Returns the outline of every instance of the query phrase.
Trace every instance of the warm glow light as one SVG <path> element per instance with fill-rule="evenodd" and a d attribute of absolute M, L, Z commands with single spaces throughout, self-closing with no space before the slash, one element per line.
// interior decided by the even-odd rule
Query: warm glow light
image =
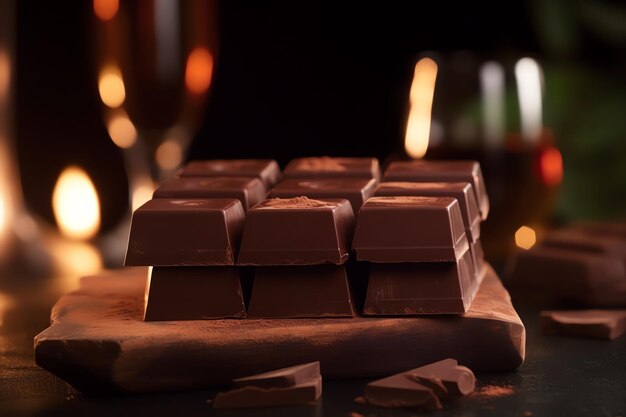
<path fill-rule="evenodd" d="M 539 157 L 539 171 L 541 179 L 547 186 L 555 186 L 561 184 L 563 177 L 563 161 L 561 153 L 556 147 L 550 147 L 543 150 Z"/>
<path fill-rule="evenodd" d="M 8 54 L 5 50 L 0 50 L 0 102 L 8 95 L 11 75 L 11 62 Z"/>
<path fill-rule="evenodd" d="M 112 117 L 107 125 L 108 132 L 113 142 L 120 148 L 130 148 L 135 144 L 137 137 L 137 132 L 135 127 L 125 113 Z"/>
<path fill-rule="evenodd" d="M 94 0 L 93 3 L 94 12 L 97 17 L 102 20 L 105 21 L 111 20 L 117 14 L 119 7 L 119 0 Z"/>
<path fill-rule="evenodd" d="M 100 212 L 99 199 L 94 186 L 87 174 L 81 169 L 77 167 L 68 167 L 61 174 L 54 188 L 52 201 L 55 218 L 58 226 L 62 233 L 70 238 L 85 239 L 90 238 L 96 234 L 100 225 Z"/>
<path fill-rule="evenodd" d="M 125 88 L 121 73 L 118 67 L 114 66 L 107 66 L 100 73 L 98 86 L 101 99 L 105 105 L 111 108 L 116 108 L 122 105 L 126 96 Z"/>
<path fill-rule="evenodd" d="M 177 141 L 173 140 L 166 140 L 158 147 L 155 155 L 157 164 L 161 168 L 166 170 L 170 170 L 175 168 L 179 166 L 182 162 L 183 156 L 183 151 L 181 145 Z"/>
<path fill-rule="evenodd" d="M 534 246 L 536 242 L 536 235 L 535 231 L 531 228 L 527 226 L 521 226 L 515 233 L 515 242 L 518 247 L 527 250 Z"/>
<path fill-rule="evenodd" d="M 482 95 L 483 117 L 484 135 L 487 146 L 493 147 L 497 146 L 504 138 L 504 122 L 505 96 L 504 92 L 505 88 L 505 84 L 504 69 L 501 64 L 493 61 L 489 61 L 482 65 L 480 69 L 480 82 Z"/>
<path fill-rule="evenodd" d="M 515 64 L 515 74 L 519 100 L 521 128 L 522 137 L 529 143 L 537 143 L 542 133 L 542 80 L 541 69 L 538 63 L 534 60 L 530 58 L 522 58 Z"/>
<path fill-rule="evenodd" d="M 4 190 L 0 189 L 0 238 L 3 236 L 7 225 L 5 207 L 6 206 L 4 194 Z"/>
<path fill-rule="evenodd" d="M 131 206 L 133 211 L 135 210 L 151 199 L 155 188 L 153 182 L 148 178 L 135 180 L 137 181 L 133 186 L 133 190 L 131 198 Z"/>
<path fill-rule="evenodd" d="M 194 94 L 201 94 L 207 91 L 211 83 L 213 68 L 213 56 L 206 48 L 200 47 L 196 47 L 189 55 L 187 61 L 185 75 L 185 83 L 188 90 Z"/>
<path fill-rule="evenodd" d="M 438 66 L 432 59 L 424 58 L 416 63 L 410 94 L 410 108 L 405 137 L 405 149 L 408 155 L 413 158 L 422 158 L 426 153 L 428 146 L 430 132 L 431 118 L 431 113 Z"/>

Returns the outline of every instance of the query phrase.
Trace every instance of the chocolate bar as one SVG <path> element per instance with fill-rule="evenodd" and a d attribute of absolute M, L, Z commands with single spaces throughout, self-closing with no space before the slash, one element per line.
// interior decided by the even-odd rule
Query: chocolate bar
<path fill-rule="evenodd" d="M 267 198 L 289 198 L 303 196 L 315 199 L 342 198 L 349 200 L 356 217 L 360 208 L 365 201 L 374 195 L 374 191 L 377 183 L 377 179 L 359 178 L 335 178 L 313 179 L 287 178 L 280 183 L 268 192 Z"/>
<path fill-rule="evenodd" d="M 238 270 L 234 267 L 154 267 L 151 272 L 149 283 L 146 291 L 147 299 L 144 317 L 144 321 L 185 320 L 217 319 L 226 318 L 241 318 L 245 316 L 245 309 L 240 284 Z"/>
<path fill-rule="evenodd" d="M 248 211 L 238 261 L 238 265 L 311 265 L 328 263 L 343 264 L 348 260 L 354 225 L 354 214 L 349 202 L 344 199 L 331 199 L 319 200 L 302 197 L 287 199 L 269 199 L 260 203 Z"/>
<path fill-rule="evenodd" d="M 472 258 L 475 273 L 479 283 L 479 285 L 486 272 L 486 264 L 484 256 L 484 252 L 480 240 L 475 241 L 477 242 L 470 243 L 469 248 Z"/>
<path fill-rule="evenodd" d="M 469 246 L 458 200 L 448 197 L 372 197 L 362 207 L 359 213 L 353 243 L 358 259 L 374 262 L 455 262 L 468 250 Z"/>
<path fill-rule="evenodd" d="M 252 386 L 264 388 L 281 388 L 298 385 L 305 382 L 320 376 L 320 364 L 318 361 L 289 367 L 240 378 L 233 380 L 232 387 L 239 387 Z"/>
<path fill-rule="evenodd" d="M 363 315 L 406 315 L 429 314 L 463 314 L 468 310 L 478 289 L 478 281 L 474 278 L 472 260 L 468 249 L 457 262 L 392 263 L 388 264 L 372 263 L 370 269 L 370 274 L 367 295 L 363 311 Z"/>
<path fill-rule="evenodd" d="M 540 315 L 542 332 L 546 334 L 578 337 L 604 339 L 612 340 L 622 335 L 626 330 L 626 310 L 573 310 L 571 311 L 542 311 Z"/>
<path fill-rule="evenodd" d="M 313 404 L 320 398 L 322 391 L 322 377 L 318 376 L 314 378 L 292 386 L 281 388 L 272 387 L 270 388 L 265 388 L 254 386 L 248 386 L 224 392 L 220 392 L 213 400 L 213 407 L 217 409 L 226 409 L 280 406 Z"/>
<path fill-rule="evenodd" d="M 481 169 L 479 163 L 475 161 L 434 161 L 415 160 L 411 161 L 396 161 L 391 163 L 385 172 L 383 181 L 435 182 L 470 182 L 475 193 L 482 219 L 486 220 L 489 210 L 489 201 Z"/>
<path fill-rule="evenodd" d="M 452 197 L 457 199 L 459 203 L 467 237 L 470 242 L 476 242 L 480 236 L 480 226 L 481 218 L 475 194 L 470 183 L 466 182 L 455 182 L 451 183 L 441 182 L 434 183 L 400 182 L 384 182 L 379 184 L 374 195 L 377 196 L 419 196 L 442 197 Z"/>
<path fill-rule="evenodd" d="M 476 378 L 472 371 L 468 368 L 463 366 L 459 366 L 455 359 L 446 359 L 406 372 L 410 377 L 417 382 L 429 386 L 434 383 L 436 388 L 439 384 L 443 384 L 445 391 L 445 396 L 463 396 L 471 394 L 475 390 Z M 435 391 L 443 394 L 443 391 L 435 389 Z"/>
<path fill-rule="evenodd" d="M 381 173 L 379 162 L 376 158 L 358 158 L 332 157 L 325 156 L 321 157 L 312 157 L 298 158 L 290 161 L 283 171 L 286 178 L 333 178 L 346 177 L 374 179 L 380 179 Z"/>
<path fill-rule="evenodd" d="M 281 175 L 279 166 L 275 160 L 263 159 L 243 159 L 221 160 L 211 160 L 193 161 L 189 163 L 177 174 L 181 177 L 215 177 L 234 176 L 255 177 L 259 178 L 268 189 L 274 186 L 280 179 Z"/>
<path fill-rule="evenodd" d="M 315 266 L 291 266 L 257 267 L 248 312 L 248 317 L 255 318 L 350 317 L 355 316 L 346 274 L 345 266 L 327 265 L 317 265 Z"/>
<path fill-rule="evenodd" d="M 153 198 L 182 199 L 230 198 L 236 198 L 240 200 L 245 210 L 255 205 L 265 199 L 267 191 L 261 180 L 255 177 L 186 177 L 184 178 L 173 178 L 162 183 L 153 194 Z"/>
<path fill-rule="evenodd" d="M 147 202 L 133 213 L 128 248 L 125 262 L 125 266 L 187 266 L 234 265 L 244 223 L 245 215 L 241 202 L 236 199 L 155 199 Z"/>

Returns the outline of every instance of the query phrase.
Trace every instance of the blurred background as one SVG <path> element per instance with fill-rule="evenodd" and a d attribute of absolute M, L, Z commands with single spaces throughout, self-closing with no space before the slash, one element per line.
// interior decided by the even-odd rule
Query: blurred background
<path fill-rule="evenodd" d="M 488 259 L 504 259 L 514 247 L 529 248 L 546 227 L 582 219 L 614 219 L 626 216 L 626 82 L 626 4 L 615 0 L 562 0 L 510 2 L 373 2 L 267 2 L 176 0 L 51 2 L 0 0 L 0 264 L 59 265 L 81 273 L 122 264 L 130 210 L 149 198 L 156 182 L 174 173 L 186 160 L 216 158 L 274 158 L 283 166 L 291 158 L 305 155 L 376 156 L 384 163 L 404 158 L 477 159 L 482 163 L 493 208 L 482 235 Z"/>

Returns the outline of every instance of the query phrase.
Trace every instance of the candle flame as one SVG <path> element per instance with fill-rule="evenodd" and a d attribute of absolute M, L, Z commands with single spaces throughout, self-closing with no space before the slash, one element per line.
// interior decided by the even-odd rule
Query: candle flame
<path fill-rule="evenodd" d="M 410 92 L 410 108 L 405 137 L 405 149 L 409 156 L 415 159 L 423 157 L 426 153 L 428 146 L 430 131 L 432 106 L 436 79 L 438 68 L 436 62 L 429 58 L 422 58 L 415 66 L 415 70 Z"/>
<path fill-rule="evenodd" d="M 181 145 L 175 140 L 170 139 L 165 141 L 158 147 L 155 155 L 156 161 L 159 167 L 166 170 L 171 170 L 176 168 L 182 163 L 183 159 L 183 151 Z"/>
<path fill-rule="evenodd" d="M 542 151 L 539 158 L 539 170 L 541 179 L 547 186 L 555 186 L 561 184 L 563 177 L 563 161 L 561 152 L 556 147 L 549 147 Z"/>
<path fill-rule="evenodd" d="M 211 83 L 213 68 L 213 55 L 205 48 L 201 47 L 197 47 L 190 53 L 187 60 L 185 76 L 185 83 L 188 90 L 194 94 L 201 94 L 207 91 Z"/>
<path fill-rule="evenodd" d="M 540 66 L 534 59 L 526 57 L 519 60 L 515 66 L 515 74 L 517 85 L 520 111 L 521 131 L 523 138 L 528 142 L 534 144 L 538 141 L 542 132 L 542 75 Z"/>
<path fill-rule="evenodd" d="M 93 3 L 94 12 L 97 17 L 103 21 L 108 21 L 114 18 L 118 12 L 119 6 L 119 0 L 94 0 Z"/>
<path fill-rule="evenodd" d="M 522 249 L 527 250 L 534 246 L 536 242 L 536 232 L 531 228 L 527 226 L 521 226 L 515 233 L 515 242 L 518 247 Z"/>
<path fill-rule="evenodd" d="M 126 96 L 125 88 L 121 72 L 119 67 L 111 65 L 106 67 L 100 72 L 98 86 L 101 99 L 105 105 L 111 108 L 116 108 L 120 106 L 124 103 Z"/>
<path fill-rule="evenodd" d="M 96 234 L 100 225 L 100 212 L 99 199 L 95 188 L 87 173 L 78 167 L 70 166 L 61 173 L 54 188 L 52 201 L 54 214 L 58 227 L 65 236 L 77 239 L 88 239 Z"/>

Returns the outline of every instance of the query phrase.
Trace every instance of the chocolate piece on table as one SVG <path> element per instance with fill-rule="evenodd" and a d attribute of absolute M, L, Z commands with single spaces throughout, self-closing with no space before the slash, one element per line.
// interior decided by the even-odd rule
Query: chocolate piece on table
<path fill-rule="evenodd" d="M 318 376 L 311 379 L 292 386 L 280 388 L 277 387 L 265 388 L 254 386 L 247 386 L 229 391 L 218 393 L 213 402 L 213 407 L 217 409 L 263 407 L 314 404 L 322 394 L 322 377 Z"/>
<path fill-rule="evenodd" d="M 147 202 L 133 213 L 128 248 L 125 262 L 125 266 L 189 266 L 234 265 L 244 223 L 245 215 L 241 202 L 236 199 L 155 199 Z"/>
<path fill-rule="evenodd" d="M 465 182 L 450 183 L 442 182 L 429 183 L 405 182 L 384 182 L 379 184 L 374 195 L 377 196 L 413 196 L 436 197 L 452 197 L 457 199 L 459 203 L 467 237 L 470 242 L 476 242 L 480 236 L 480 226 L 481 218 L 476 199 L 471 183 Z"/>
<path fill-rule="evenodd" d="M 257 267 L 256 270 L 248 312 L 248 317 L 255 318 L 283 318 L 350 317 L 355 316 L 344 266 L 328 265 L 316 265 L 314 266 L 291 266 Z"/>
<path fill-rule="evenodd" d="M 371 263 L 367 296 L 363 311 L 363 315 L 395 315 L 446 314 L 462 314 L 467 312 L 477 292 L 479 283 L 472 275 L 473 269 L 471 255 L 469 250 L 456 262 L 389 263 L 389 264 Z"/>
<path fill-rule="evenodd" d="M 232 382 L 232 387 L 239 387 L 252 386 L 264 388 L 278 387 L 279 388 L 297 385 L 309 380 L 314 379 L 320 376 L 320 363 L 318 361 L 309 363 L 302 364 L 249 376 L 236 379 Z"/>
<path fill-rule="evenodd" d="M 546 334 L 590 338 L 607 339 L 612 340 L 622 335 L 626 330 L 626 310 L 573 310 L 571 311 L 542 311 L 540 315 L 542 332 Z"/>
<path fill-rule="evenodd" d="M 360 178 L 329 178 L 317 179 L 295 178 L 287 178 L 281 182 L 267 194 L 267 198 L 289 198 L 303 196 L 314 199 L 339 198 L 344 198 L 349 201 L 356 216 L 360 208 L 365 201 L 373 196 L 377 181 L 376 179 Z"/>
<path fill-rule="evenodd" d="M 186 177 L 184 178 L 173 178 L 164 182 L 158 187 L 154 193 L 153 198 L 159 198 L 178 199 L 182 198 L 193 199 L 220 198 L 236 198 L 240 200 L 245 210 L 255 205 L 264 199 L 267 192 L 265 185 L 257 177 Z"/>
<path fill-rule="evenodd" d="M 340 157 L 332 157 L 324 156 L 322 157 L 307 157 L 294 159 L 288 163 L 284 170 L 285 177 L 290 178 L 327 178 L 348 177 L 369 178 L 380 179 L 381 175 L 381 171 L 378 159 L 374 158 Z"/>
<path fill-rule="evenodd" d="M 420 383 L 427 385 L 431 381 L 435 381 L 435 383 L 442 383 L 446 389 L 447 395 L 461 396 L 468 395 L 475 390 L 476 379 L 472 371 L 468 368 L 464 366 L 459 366 L 456 360 L 452 359 L 446 359 L 408 371 L 410 377 Z"/>
<path fill-rule="evenodd" d="M 364 395 L 366 402 L 370 405 L 389 408 L 420 408 L 428 410 L 437 410 L 442 409 L 441 402 L 433 389 L 415 381 L 406 373 L 402 373 L 371 382 L 366 386 Z"/>
<path fill-rule="evenodd" d="M 249 177 L 257 177 L 264 183 L 267 188 L 270 188 L 278 182 L 281 176 L 280 168 L 275 160 L 265 159 L 243 159 L 221 160 L 211 160 L 191 161 L 180 171 L 179 176 L 184 177 L 242 176 Z"/>
<path fill-rule="evenodd" d="M 415 160 L 413 161 L 396 161 L 391 163 L 385 172 L 383 181 L 438 182 L 470 182 L 476 196 L 481 216 L 484 221 L 487 218 L 489 210 L 489 200 L 479 162 L 473 161 L 435 161 Z"/>
<path fill-rule="evenodd" d="M 615 235 L 592 233 L 587 232 L 583 230 L 571 228 L 558 230 L 548 233 L 542 242 L 543 245 L 557 248 L 581 250 L 602 254 L 615 256 L 621 258 L 626 264 L 626 239 Z"/>
<path fill-rule="evenodd" d="M 248 211 L 237 265 L 312 265 L 328 263 L 344 264 L 349 258 L 350 245 L 354 228 L 354 214 L 349 202 L 344 199 L 330 199 L 318 200 L 305 197 L 298 197 L 289 199 L 269 199 L 260 203 Z"/>
<path fill-rule="evenodd" d="M 359 213 L 352 247 L 356 250 L 358 260 L 374 262 L 430 262 L 457 261 L 469 248 L 458 200 L 448 197 L 372 197 L 362 207 Z"/>
<path fill-rule="evenodd" d="M 144 316 L 144 321 L 193 320 L 231 318 L 241 318 L 245 316 L 245 310 L 238 272 L 235 267 L 215 266 L 217 267 L 153 267 L 146 292 L 148 296 Z"/>
<path fill-rule="evenodd" d="M 522 287 L 530 287 L 539 288 L 562 298 L 578 301 L 584 300 L 589 294 L 620 283 L 626 280 L 624 264 L 621 259 L 588 251 L 558 248 L 541 245 L 536 245 L 530 249 L 518 253 L 509 274 L 511 284 Z"/>

